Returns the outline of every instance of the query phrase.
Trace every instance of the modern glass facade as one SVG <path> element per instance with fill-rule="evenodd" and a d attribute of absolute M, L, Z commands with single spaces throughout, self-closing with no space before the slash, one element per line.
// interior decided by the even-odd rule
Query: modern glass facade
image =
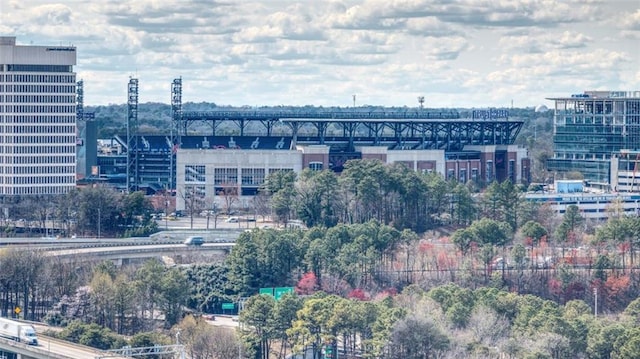
<path fill-rule="evenodd" d="M 54 195 L 67 193 L 76 186 L 76 75 L 73 71 L 73 67 L 76 63 L 76 47 L 52 46 L 16 46 L 16 37 L 0 37 L 0 195 L 11 196 Z"/>
<path fill-rule="evenodd" d="M 640 149 L 640 91 L 631 92 L 613 91 L 588 91 L 583 94 L 578 94 L 568 97 L 548 99 L 555 101 L 554 112 L 554 153 L 552 158 L 547 160 L 547 170 L 563 173 L 571 171 L 581 172 L 585 180 L 597 183 L 610 184 L 611 158 L 622 149 L 628 149 L 635 150 Z"/>

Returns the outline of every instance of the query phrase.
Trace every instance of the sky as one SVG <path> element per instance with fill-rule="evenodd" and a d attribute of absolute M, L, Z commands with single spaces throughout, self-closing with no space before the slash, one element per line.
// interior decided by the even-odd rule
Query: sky
<path fill-rule="evenodd" d="M 127 103 L 127 82 L 132 77 L 139 79 L 139 102 L 171 103 L 171 84 L 174 78 L 183 78 L 183 102 L 211 102 L 220 105 L 245 106 L 419 106 L 418 97 L 424 96 L 424 107 L 529 107 L 552 104 L 547 97 L 568 96 L 590 90 L 640 91 L 640 0 L 315 0 L 297 1 L 275 0 L 255 1 L 227 0 L 109 0 L 99 1 L 77 0 L 0 0 L 0 36 L 15 36 L 18 45 L 72 45 L 77 47 L 77 76 L 84 81 L 84 106 Z"/>

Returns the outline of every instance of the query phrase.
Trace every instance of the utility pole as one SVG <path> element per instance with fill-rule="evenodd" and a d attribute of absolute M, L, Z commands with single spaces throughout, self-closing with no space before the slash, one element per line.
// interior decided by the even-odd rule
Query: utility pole
<path fill-rule="evenodd" d="M 98 221 L 97 232 L 98 239 L 100 239 L 101 233 L 101 210 L 99 206 L 98 208 Z"/>
<path fill-rule="evenodd" d="M 598 313 L 598 288 L 596 287 L 594 287 L 593 291 L 595 300 L 594 307 L 594 314 L 597 319 Z"/>

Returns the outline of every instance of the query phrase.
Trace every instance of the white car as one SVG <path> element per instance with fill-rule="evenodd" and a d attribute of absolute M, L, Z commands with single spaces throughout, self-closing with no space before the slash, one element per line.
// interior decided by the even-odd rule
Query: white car
<path fill-rule="evenodd" d="M 239 218 L 237 217 L 230 217 L 226 219 L 225 222 L 230 223 L 237 223 L 239 222 Z"/>

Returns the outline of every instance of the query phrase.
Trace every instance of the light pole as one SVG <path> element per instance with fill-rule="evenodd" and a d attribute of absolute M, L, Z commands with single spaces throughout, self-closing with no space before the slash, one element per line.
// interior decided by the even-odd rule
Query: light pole
<path fill-rule="evenodd" d="M 102 208 L 98 207 L 98 227 L 97 225 L 98 232 L 97 237 L 98 235 L 98 240 L 101 236 L 101 209 Z"/>
<path fill-rule="evenodd" d="M 598 288 L 596 287 L 594 287 L 593 291 L 595 299 L 594 308 L 594 315 L 597 319 L 598 311 Z"/>
<path fill-rule="evenodd" d="M 165 230 L 168 230 L 168 213 L 169 201 L 168 198 L 165 202 L 165 209 L 164 213 L 165 225 Z"/>

